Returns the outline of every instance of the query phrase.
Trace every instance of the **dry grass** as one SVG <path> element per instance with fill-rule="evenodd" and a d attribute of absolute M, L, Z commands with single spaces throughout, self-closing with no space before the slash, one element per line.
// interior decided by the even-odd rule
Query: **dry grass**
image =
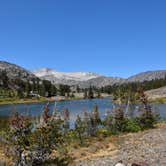
<path fill-rule="evenodd" d="M 85 141 L 87 146 L 82 147 L 75 143 L 76 144 L 73 144 L 69 151 L 71 155 L 74 159 L 74 163 L 77 163 L 80 161 L 87 160 L 94 158 L 97 158 L 109 156 L 115 156 L 118 154 L 120 146 L 122 146 L 124 143 L 125 138 L 131 137 L 133 135 L 141 135 L 147 132 L 153 131 L 154 129 L 149 129 L 151 130 L 141 131 L 137 133 L 125 133 L 114 136 L 104 137 L 91 138 Z M 164 128 L 166 127 L 166 123 L 164 122 L 160 123 L 158 123 L 155 127 L 155 129 L 159 128 Z M 74 164 L 73 165 L 70 166 L 74 166 Z"/>
<path fill-rule="evenodd" d="M 4 153 L 2 148 L 4 147 L 0 146 L 0 166 L 6 166 L 4 165 L 9 166 L 13 166 L 12 160 L 10 158 L 6 157 Z"/>
<path fill-rule="evenodd" d="M 74 159 L 75 162 L 82 160 L 86 160 L 92 158 L 107 156 L 111 156 L 116 154 L 118 152 L 117 148 L 118 149 L 116 144 L 117 140 L 117 136 L 111 136 L 109 137 L 93 137 L 86 140 L 85 146 L 82 147 L 77 143 L 72 144 L 69 150 L 69 152 Z"/>
<path fill-rule="evenodd" d="M 94 158 L 110 156 L 116 156 L 116 155 L 118 152 L 119 146 L 123 144 L 124 143 L 124 139 L 127 138 L 132 135 L 139 135 L 150 131 L 149 130 L 145 131 L 136 133 L 130 133 L 122 134 L 114 136 L 110 136 L 106 137 L 102 136 L 88 138 L 84 140 L 84 146 L 80 146 L 79 142 L 80 141 L 76 140 L 72 143 L 67 146 L 69 153 L 74 160 L 74 162 L 70 165 L 73 166 L 77 163 L 77 162 Z M 1 166 L 1 162 L 6 163 L 7 166 L 12 166 L 12 163 L 10 159 L 6 158 L 6 157 L 3 153 L 1 145 L 0 148 L 0 166 Z M 156 128 L 166 128 L 166 123 L 164 122 L 156 124 Z M 155 129 L 151 129 L 152 132 Z"/>
<path fill-rule="evenodd" d="M 16 104 L 31 103 L 35 103 L 44 102 L 48 102 L 55 101 L 55 99 L 53 98 L 39 97 L 41 98 L 27 98 L 21 99 L 17 98 L 15 99 L 9 98 L 9 100 L 6 99 L 2 101 L 0 101 L 0 105 L 11 104 Z"/>

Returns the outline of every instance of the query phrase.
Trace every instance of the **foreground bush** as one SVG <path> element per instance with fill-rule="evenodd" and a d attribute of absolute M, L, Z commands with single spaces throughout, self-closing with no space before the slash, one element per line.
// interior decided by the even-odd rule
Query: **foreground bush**
<path fill-rule="evenodd" d="M 125 123 L 126 127 L 125 125 L 125 131 L 128 132 L 137 132 L 141 130 L 141 127 L 137 119 L 138 118 L 126 118 Z"/>
<path fill-rule="evenodd" d="M 41 123 L 40 123 L 35 127 L 34 127 L 32 122 L 32 118 L 24 116 L 16 112 L 11 116 L 10 127 L 9 131 L 6 134 L 4 143 L 6 144 L 7 151 L 7 155 L 12 156 L 14 162 L 16 166 L 30 166 L 47 165 L 51 165 L 51 163 L 55 165 L 68 165 L 68 163 L 71 159 L 66 150 L 64 141 L 63 124 L 64 121 L 56 117 L 52 117 L 48 115 L 49 110 L 47 105 L 46 106 L 42 116 L 43 118 Z"/>
<path fill-rule="evenodd" d="M 130 114 L 126 113 L 126 107 L 124 107 L 122 103 L 118 104 L 117 105 L 114 110 L 113 113 L 107 113 L 107 115 L 103 121 L 103 124 L 106 129 L 107 129 L 108 133 L 112 134 L 116 134 L 122 132 L 137 132 L 141 130 L 152 128 L 153 128 L 155 123 L 158 121 L 159 117 L 159 115 L 154 113 L 151 108 L 150 104 L 147 97 L 143 91 L 141 89 L 137 94 L 140 101 L 139 112 L 134 118 L 132 110 L 134 109 L 130 110 Z M 132 106 L 129 105 L 127 106 L 132 108 Z M 131 114 L 133 116 L 128 116 Z M 127 103 L 131 103 L 130 101 Z"/>
<path fill-rule="evenodd" d="M 140 100 L 142 103 L 143 107 L 141 109 L 142 113 L 138 118 L 141 129 L 146 129 L 155 127 L 154 126 L 154 125 L 159 118 L 159 115 L 152 112 L 152 110 L 149 102 L 147 97 L 143 91 L 141 89 L 139 92 Z"/>

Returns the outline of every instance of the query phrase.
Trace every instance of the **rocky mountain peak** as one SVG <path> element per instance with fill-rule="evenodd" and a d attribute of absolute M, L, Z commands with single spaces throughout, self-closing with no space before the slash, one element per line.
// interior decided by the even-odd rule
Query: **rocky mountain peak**
<path fill-rule="evenodd" d="M 37 79 L 37 78 L 34 74 L 27 70 L 17 65 L 4 61 L 0 61 L 0 72 L 5 71 L 8 77 L 11 79 L 19 78 L 23 80 L 28 80 Z"/>

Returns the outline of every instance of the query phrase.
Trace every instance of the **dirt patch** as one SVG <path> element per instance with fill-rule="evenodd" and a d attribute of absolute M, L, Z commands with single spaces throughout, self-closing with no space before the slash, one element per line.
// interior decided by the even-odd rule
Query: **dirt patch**
<path fill-rule="evenodd" d="M 103 157 L 96 157 L 96 155 L 93 159 L 93 155 L 87 160 L 83 160 L 76 164 L 78 166 L 107 166 L 112 166 L 120 160 L 122 160 L 127 166 L 131 163 L 136 161 L 148 163 L 151 166 L 166 166 L 166 123 L 161 123 L 156 126 L 156 128 L 144 131 L 145 132 L 132 133 L 121 135 L 120 134 L 118 142 L 119 146 L 115 146 L 118 147 L 117 153 L 114 154 L 110 152 L 110 154 Z M 108 153 L 109 154 L 109 150 Z"/>

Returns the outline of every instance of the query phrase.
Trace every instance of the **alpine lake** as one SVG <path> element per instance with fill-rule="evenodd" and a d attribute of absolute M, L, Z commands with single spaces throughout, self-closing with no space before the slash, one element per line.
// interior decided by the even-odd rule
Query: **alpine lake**
<path fill-rule="evenodd" d="M 81 117 L 86 110 L 86 112 L 90 112 L 96 104 L 98 107 L 98 108 L 100 115 L 101 118 L 104 118 L 107 112 L 111 112 L 114 107 L 114 103 L 113 103 L 111 98 L 100 98 L 98 99 L 91 99 L 71 100 L 54 102 L 50 102 L 49 105 L 49 113 L 52 114 L 55 110 L 60 113 L 61 110 L 68 109 L 70 113 L 70 124 L 72 128 L 74 126 L 74 122 L 78 113 Z M 27 115 L 31 115 L 32 117 L 36 117 L 41 115 L 43 111 L 45 106 L 48 103 L 44 102 L 40 103 L 13 104 L 0 105 L 0 129 L 3 129 L 5 126 L 5 121 L 12 113 L 14 111 L 20 112 L 22 114 Z M 166 119 L 166 103 L 151 103 L 151 109 L 160 114 L 161 119 Z M 135 112 L 138 107 L 138 106 L 136 103 L 134 106 L 134 110 Z"/>

